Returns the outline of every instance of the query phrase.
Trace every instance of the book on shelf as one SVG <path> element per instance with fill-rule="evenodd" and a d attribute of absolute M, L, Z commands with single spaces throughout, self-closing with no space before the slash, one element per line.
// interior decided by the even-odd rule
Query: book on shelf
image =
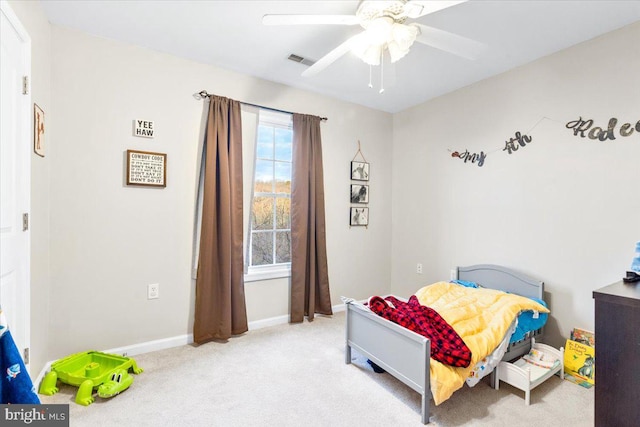
<path fill-rule="evenodd" d="M 564 355 L 564 367 L 565 377 L 569 376 L 568 380 L 585 387 L 590 387 L 595 385 L 595 351 L 594 347 L 584 344 L 580 342 L 568 339 L 566 343 Z"/>
<path fill-rule="evenodd" d="M 570 339 L 588 346 L 595 347 L 595 336 L 594 332 L 580 328 L 573 328 Z"/>

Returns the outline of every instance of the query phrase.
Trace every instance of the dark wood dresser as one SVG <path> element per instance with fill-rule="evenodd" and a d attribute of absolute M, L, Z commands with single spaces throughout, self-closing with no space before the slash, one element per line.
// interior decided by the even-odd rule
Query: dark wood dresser
<path fill-rule="evenodd" d="M 595 368 L 595 427 L 620 427 L 640 425 L 640 283 L 625 283 L 621 281 L 594 291 L 592 296 L 595 300 L 595 333 L 596 339 Z"/>

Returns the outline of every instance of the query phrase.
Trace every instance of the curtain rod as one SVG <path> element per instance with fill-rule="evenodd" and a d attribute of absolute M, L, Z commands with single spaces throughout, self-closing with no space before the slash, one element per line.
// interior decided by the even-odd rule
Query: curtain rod
<path fill-rule="evenodd" d="M 283 113 L 290 114 L 294 114 L 293 112 L 282 110 L 251 103 L 245 102 L 240 101 L 240 103 L 249 106 L 251 106 L 268 110 Z M 205 90 L 203 90 L 193 95 L 196 100 L 200 100 L 207 97 L 212 96 Z M 321 121 L 326 121 L 329 119 L 326 117 L 320 117 Z"/>

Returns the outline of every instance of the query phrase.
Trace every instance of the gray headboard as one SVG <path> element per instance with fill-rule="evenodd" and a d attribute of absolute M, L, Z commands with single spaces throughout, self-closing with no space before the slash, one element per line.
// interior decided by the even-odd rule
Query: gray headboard
<path fill-rule="evenodd" d="M 505 267 L 497 265 L 486 264 L 463 267 L 457 267 L 457 275 L 458 279 L 477 283 L 484 287 L 512 293 L 531 298 L 536 298 L 543 299 L 544 291 L 544 282 L 529 277 Z"/>

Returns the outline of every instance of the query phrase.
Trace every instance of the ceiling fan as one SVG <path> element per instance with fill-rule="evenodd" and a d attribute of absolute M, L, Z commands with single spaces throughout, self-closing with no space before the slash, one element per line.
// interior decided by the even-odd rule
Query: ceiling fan
<path fill-rule="evenodd" d="M 364 30 L 348 39 L 321 58 L 303 72 L 303 76 L 315 75 L 330 65 L 348 52 L 352 52 L 369 65 L 379 65 L 386 49 L 393 63 L 405 56 L 415 41 L 443 50 L 468 59 L 476 59 L 485 47 L 482 43 L 445 31 L 414 22 L 406 22 L 467 1 L 468 0 L 443 1 L 394 0 L 361 0 L 354 15 L 309 15 L 271 14 L 263 15 L 263 25 L 361 25 Z"/>

